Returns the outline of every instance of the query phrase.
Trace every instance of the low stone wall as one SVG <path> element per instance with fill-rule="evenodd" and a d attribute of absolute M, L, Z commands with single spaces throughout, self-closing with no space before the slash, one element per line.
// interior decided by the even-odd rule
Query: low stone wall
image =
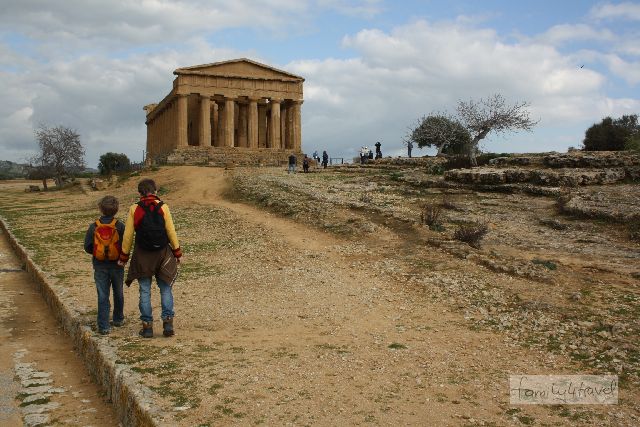
<path fill-rule="evenodd" d="M 610 184 L 622 181 L 626 179 L 636 179 L 639 172 L 638 168 L 616 168 L 594 169 L 542 169 L 508 168 L 503 169 L 491 168 L 476 168 L 472 169 L 459 169 L 446 171 L 444 175 L 446 180 L 469 184 L 491 185 L 517 183 L 529 183 L 546 186 L 567 186 L 572 187 L 584 185 L 595 185 Z"/>
<path fill-rule="evenodd" d="M 94 379 L 112 402 L 118 414 L 121 424 L 127 426 L 153 426 L 162 425 L 161 416 L 153 404 L 153 393 L 147 388 L 139 383 L 138 375 L 122 365 L 116 363 L 117 357 L 115 349 L 95 335 L 88 326 L 83 325 L 78 315 L 61 297 L 50 283 L 46 273 L 39 268 L 30 257 L 27 251 L 17 240 L 11 232 L 4 219 L 0 218 L 0 227 L 8 235 L 10 244 L 34 281 L 53 314 L 73 340 L 74 345 Z M 114 425 L 118 423 L 114 419 Z"/>
<path fill-rule="evenodd" d="M 233 165 L 244 166 L 286 166 L 288 163 L 288 158 L 293 150 L 276 150 L 265 148 L 252 149 L 241 147 L 183 147 L 175 150 L 168 155 L 165 160 L 167 164 L 176 165 L 200 165 L 223 166 Z M 303 153 L 297 152 L 298 165 L 302 164 Z"/>
<path fill-rule="evenodd" d="M 586 168 L 597 169 L 623 167 L 640 167 L 640 155 L 627 151 L 594 152 L 573 151 L 568 153 L 552 153 L 530 154 L 517 155 L 496 158 L 489 161 L 490 166 L 500 168 L 518 166 L 540 168 Z"/>

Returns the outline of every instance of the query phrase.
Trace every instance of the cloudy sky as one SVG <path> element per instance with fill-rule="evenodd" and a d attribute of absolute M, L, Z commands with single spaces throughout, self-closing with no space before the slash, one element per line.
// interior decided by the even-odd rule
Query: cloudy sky
<path fill-rule="evenodd" d="M 569 0 L 523 2 L 508 0 L 424 0 L 420 1 L 362 0 L 0 0 L 0 160 L 22 161 L 36 150 L 32 130 L 40 124 L 68 126 L 78 131 L 86 148 L 88 166 L 96 167 L 99 156 L 108 151 L 125 153 L 134 161 L 141 160 L 146 138 L 143 105 L 161 100 L 171 89 L 174 68 L 245 57 L 306 77 L 303 111 L 303 151 L 326 150 L 333 156 L 353 157 L 360 146 L 381 141 L 384 155 L 404 154 L 401 139 L 420 116 L 435 111 L 454 110 L 458 100 L 480 99 L 499 92 L 512 102 L 529 101 L 532 116 L 541 121 L 533 132 L 488 137 L 483 149 L 498 152 L 564 151 L 570 146 L 580 147 L 586 128 L 606 116 L 640 113 L 640 2 Z"/>

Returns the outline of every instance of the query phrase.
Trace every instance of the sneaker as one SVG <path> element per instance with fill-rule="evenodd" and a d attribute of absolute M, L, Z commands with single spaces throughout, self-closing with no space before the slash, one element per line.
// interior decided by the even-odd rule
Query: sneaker
<path fill-rule="evenodd" d="M 122 327 L 124 325 L 125 321 L 123 320 L 119 321 L 112 321 L 112 325 L 116 327 Z"/>
<path fill-rule="evenodd" d="M 101 329 L 97 332 L 99 332 L 99 334 L 104 335 L 108 335 L 110 332 L 111 331 L 107 329 L 105 330 Z"/>

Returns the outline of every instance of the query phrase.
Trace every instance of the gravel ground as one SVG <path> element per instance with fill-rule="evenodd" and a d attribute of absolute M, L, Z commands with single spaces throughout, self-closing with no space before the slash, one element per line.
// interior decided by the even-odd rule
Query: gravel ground
<path fill-rule="evenodd" d="M 120 362 L 138 374 L 144 384 L 156 392 L 167 422 L 183 425 L 250 424 L 334 425 L 339 424 L 544 425 L 596 422 L 613 425 L 637 425 L 640 414 L 638 395 L 638 247 L 626 239 L 622 227 L 556 216 L 551 199 L 519 195 L 475 193 L 467 190 L 418 187 L 404 180 L 415 171 L 362 168 L 291 175 L 280 169 L 230 170 L 196 167 L 164 168 L 151 174 L 163 188 L 163 198 L 171 207 L 186 256 L 175 289 L 177 335 L 173 338 L 138 339 L 137 289 L 135 284 L 125 292 L 127 324 L 107 338 L 118 348 Z M 81 189 L 39 194 L 21 192 L 26 184 L 0 184 L 0 211 L 43 267 L 58 279 L 58 290 L 90 324 L 95 318 L 95 297 L 89 257 L 82 254 L 82 235 L 95 215 L 95 201 L 105 194 L 116 194 L 124 207 L 135 199 L 135 177 L 104 191 L 85 194 Z M 508 374 L 556 374 L 617 372 L 621 377 L 621 398 L 618 406 L 509 406 Z M 485 220 L 491 228 L 479 250 L 451 238 L 457 225 L 474 220 Z M 448 197 L 437 232 L 419 224 L 421 206 L 427 203 L 443 204 L 443 193 Z M 43 233 L 51 236 L 57 247 L 41 242 Z M 153 296 L 155 313 L 159 312 L 157 291 Z"/>

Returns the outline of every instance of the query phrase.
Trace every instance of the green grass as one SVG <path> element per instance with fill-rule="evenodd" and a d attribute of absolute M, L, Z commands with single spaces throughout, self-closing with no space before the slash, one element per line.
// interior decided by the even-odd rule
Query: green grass
<path fill-rule="evenodd" d="M 557 269 L 557 264 L 550 260 L 533 259 L 531 262 L 534 264 L 543 266 L 549 270 L 553 270 L 552 271 Z"/>
<path fill-rule="evenodd" d="M 399 343 L 391 343 L 388 347 L 388 348 L 397 350 L 402 349 L 406 349 L 408 348 L 404 345 Z"/>

